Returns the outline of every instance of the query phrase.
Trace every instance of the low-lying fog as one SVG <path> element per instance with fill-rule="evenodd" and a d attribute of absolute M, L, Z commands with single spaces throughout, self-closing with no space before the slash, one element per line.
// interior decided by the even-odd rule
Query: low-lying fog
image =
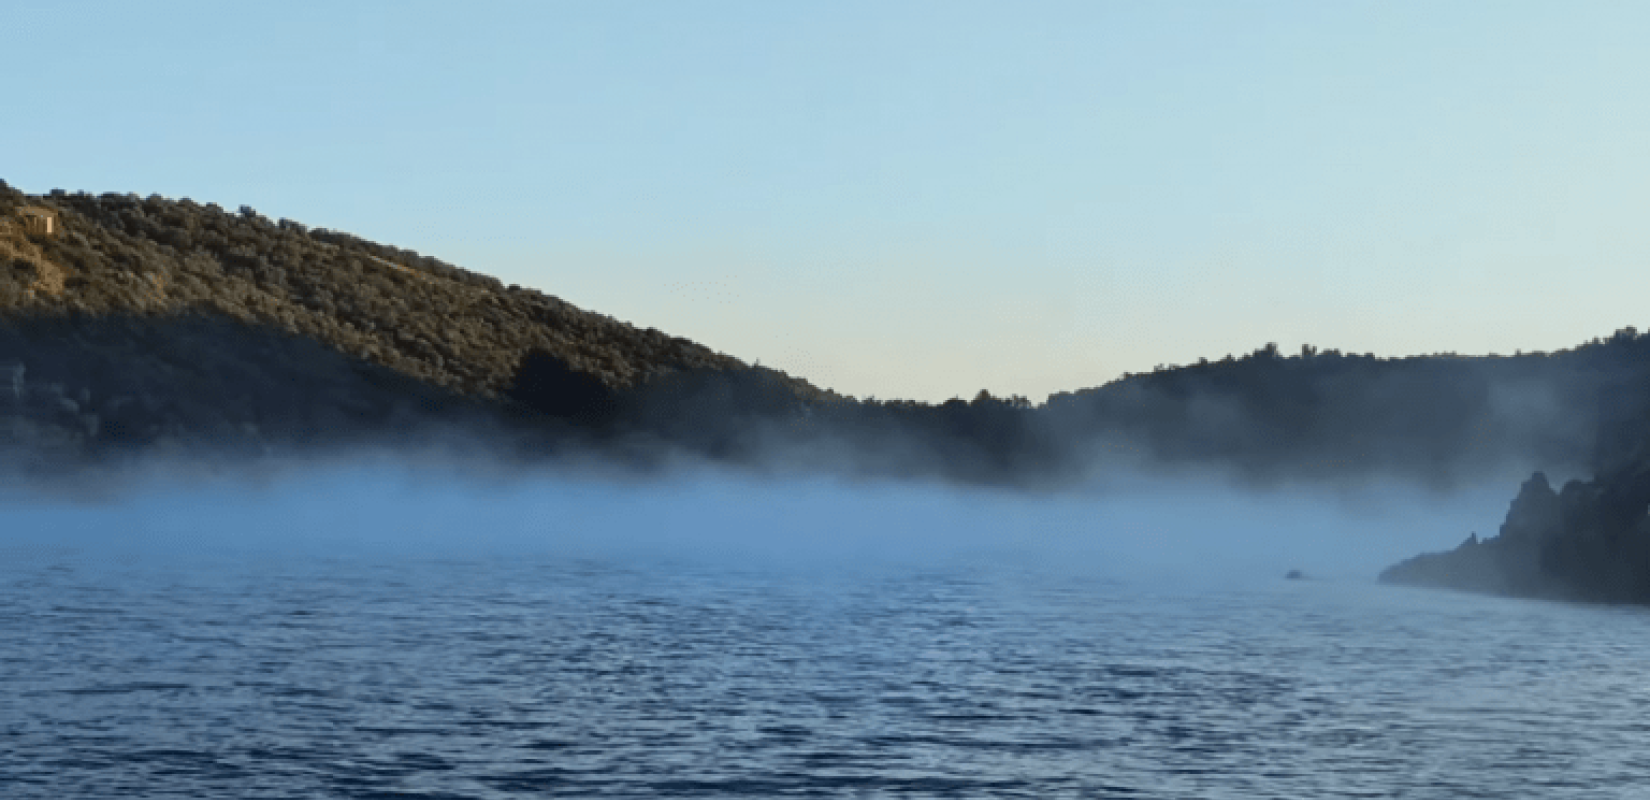
<path fill-rule="evenodd" d="M 287 555 L 374 559 L 567 558 L 683 564 L 741 570 L 824 571 L 996 564 L 1193 585 L 1203 582 L 1277 580 L 1294 568 L 1318 579 L 1369 581 L 1385 566 L 1416 553 L 1453 547 L 1470 532 L 1493 535 L 1516 484 L 1500 481 L 1443 494 L 1403 484 L 1370 485 L 1356 491 L 1324 492 L 1305 489 L 1242 490 L 1213 481 L 1151 479 L 1115 480 L 1090 493 L 1028 494 L 948 485 L 757 477 L 702 470 L 645 479 L 544 473 L 507 479 L 380 464 L 315 467 L 256 482 L 224 478 L 156 479 L 89 499 L 15 492 L 0 496 L 0 545 L 13 556 L 74 553 L 74 558 L 157 561 L 193 554 L 265 557 Z"/>

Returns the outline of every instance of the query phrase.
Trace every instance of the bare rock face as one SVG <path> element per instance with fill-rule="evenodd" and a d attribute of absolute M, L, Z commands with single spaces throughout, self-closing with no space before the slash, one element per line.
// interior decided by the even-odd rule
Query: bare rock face
<path fill-rule="evenodd" d="M 1522 484 L 1509 509 L 1498 536 L 1482 540 L 1474 533 L 1453 550 L 1417 556 L 1388 568 L 1379 576 L 1382 582 L 1494 594 L 1526 596 L 1562 596 L 1566 594 L 1562 583 L 1544 569 L 1543 553 L 1564 535 L 1564 503 L 1559 493 L 1554 491 L 1544 473 L 1538 471 Z M 1565 489 L 1572 497 L 1576 495 L 1579 482 L 1572 481 Z"/>
<path fill-rule="evenodd" d="M 1537 544 L 1558 535 L 1562 522 L 1562 505 L 1558 493 L 1553 490 L 1544 473 L 1537 472 L 1521 486 L 1519 493 L 1512 502 L 1505 521 L 1500 528 L 1500 536 L 1522 543 Z"/>

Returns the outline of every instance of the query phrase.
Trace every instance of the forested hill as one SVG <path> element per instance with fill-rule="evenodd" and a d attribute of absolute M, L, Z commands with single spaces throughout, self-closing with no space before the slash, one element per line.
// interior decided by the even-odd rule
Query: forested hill
<path fill-rule="evenodd" d="M 1590 472 L 1620 441 L 1599 437 L 1600 424 L 1650 408 L 1644 390 L 1650 382 L 1650 338 L 1630 328 L 1565 351 L 1497 356 L 1433 355 L 1386 359 L 1309 347 L 1286 358 L 1272 344 L 1246 355 L 1125 377 L 1100 387 L 1051 397 L 1047 405 L 1051 418 L 1083 421 L 1103 435 L 1131 441 L 1160 461 L 1232 463 L 1253 474 L 1288 474 L 1304 468 L 1337 475 L 1384 471 L 1447 483 L 1499 466 L 1549 470 L 1569 474 Z"/>
<path fill-rule="evenodd" d="M 126 194 L 27 196 L 0 183 L 0 411 L 12 453 L 51 451 L 71 460 L 181 444 L 255 452 L 273 445 L 321 446 L 383 436 L 417 439 L 432 425 L 480 425 L 535 452 L 557 452 L 557 442 L 628 454 L 683 451 L 722 461 L 1024 485 L 1066 484 L 1110 467 L 1226 470 L 1257 481 L 1363 479 L 1379 474 L 1443 484 L 1518 467 L 1584 474 L 1609 455 L 1599 434 L 1602 421 L 1640 412 L 1650 339 L 1630 330 L 1564 352 L 1497 357 L 1426 356 L 1388 360 L 1310 349 L 1287 357 L 1269 345 L 1244 356 L 1137 375 L 1051 398 L 1044 405 L 981 394 L 940 404 L 852 399 L 656 330 L 639 328 L 435 259 L 342 233 L 207 204 Z"/>
<path fill-rule="evenodd" d="M 742 362 L 688 341 L 585 311 L 533 289 L 502 285 L 497 279 L 455 267 L 434 258 L 287 220 L 271 221 L 245 206 L 233 214 L 214 204 L 131 195 L 54 194 L 30 198 L 0 183 L 0 255 L 11 267 L 0 281 L 0 306 L 13 316 L 134 314 L 157 319 L 197 311 L 316 340 L 341 352 L 468 395 L 493 398 L 507 387 L 522 356 L 536 346 L 614 387 L 633 386 L 657 371 L 686 368 L 741 368 Z M 53 235 L 27 237 L 22 222 L 31 208 L 54 214 L 60 231 Z"/>
<path fill-rule="evenodd" d="M 271 221 L 248 207 L 232 213 L 214 204 L 137 195 L 64 193 L 30 197 L 0 182 L 0 391 L 0 433 L 14 453 L 48 452 L 58 461 L 179 445 L 259 451 L 272 444 L 326 446 L 427 431 L 431 426 L 508 424 L 512 435 L 545 427 L 531 424 L 531 408 L 511 399 L 523 363 L 539 366 L 526 385 L 579 398 L 631 390 L 664 374 L 747 370 L 741 361 L 692 342 L 587 311 L 533 289 L 508 285 L 427 256 L 289 220 Z M 765 384 L 805 398 L 822 394 L 804 382 L 764 370 Z"/>

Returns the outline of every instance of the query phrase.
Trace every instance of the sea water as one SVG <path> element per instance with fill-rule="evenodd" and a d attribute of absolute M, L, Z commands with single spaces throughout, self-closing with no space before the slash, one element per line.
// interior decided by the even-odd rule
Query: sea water
<path fill-rule="evenodd" d="M 1031 505 L 963 505 L 952 499 L 862 501 L 892 527 L 836 532 L 859 490 L 837 489 L 777 502 L 757 489 L 590 489 L 528 502 L 553 490 L 526 486 L 506 496 L 423 491 L 397 496 L 406 516 L 391 515 L 385 489 L 336 487 L 321 497 L 123 500 L 70 507 L 12 502 L 0 517 L 0 795 L 7 798 L 1044 797 L 1634 797 L 1650 791 L 1650 612 L 1510 600 L 1375 585 L 1373 568 L 1284 581 L 1284 568 L 1262 570 L 1208 542 L 1157 563 L 1100 532 L 1055 543 Z M 364 514 L 338 502 L 357 491 L 398 529 L 360 535 Z M 983 518 L 990 531 L 951 547 L 944 528 Z M 1106 519 L 1149 537 L 1151 514 Z M 517 536 L 489 533 L 519 515 Z M 902 541 L 897 527 L 931 527 Z"/>

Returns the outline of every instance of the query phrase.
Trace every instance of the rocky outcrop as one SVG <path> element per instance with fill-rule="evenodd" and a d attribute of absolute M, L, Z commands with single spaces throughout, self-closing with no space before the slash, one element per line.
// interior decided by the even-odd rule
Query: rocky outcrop
<path fill-rule="evenodd" d="M 1604 480 L 1567 482 L 1562 490 L 1555 493 L 1542 473 L 1526 481 L 1513 501 L 1498 536 L 1480 542 L 1475 533 L 1453 551 L 1421 555 L 1392 566 L 1379 576 L 1383 582 L 1515 596 L 1613 603 L 1650 604 L 1650 499 L 1639 502 L 1639 494 L 1626 488 L 1634 479 L 1620 475 Z"/>
<path fill-rule="evenodd" d="M 1594 479 L 1568 481 L 1556 493 L 1539 471 L 1521 486 L 1496 537 L 1480 542 L 1473 539 L 1450 552 L 1420 556 L 1390 567 L 1380 577 L 1388 582 L 1523 596 L 1612 603 L 1650 604 L 1650 383 L 1638 372 L 1600 393 L 1592 461 Z"/>
<path fill-rule="evenodd" d="M 1537 545 L 1558 535 L 1563 522 L 1563 505 L 1558 494 L 1553 489 L 1544 473 L 1538 471 L 1522 485 L 1518 494 L 1512 502 L 1505 520 L 1499 530 L 1499 536 L 1514 542 Z M 1573 482 L 1570 486 L 1579 486 Z"/>

